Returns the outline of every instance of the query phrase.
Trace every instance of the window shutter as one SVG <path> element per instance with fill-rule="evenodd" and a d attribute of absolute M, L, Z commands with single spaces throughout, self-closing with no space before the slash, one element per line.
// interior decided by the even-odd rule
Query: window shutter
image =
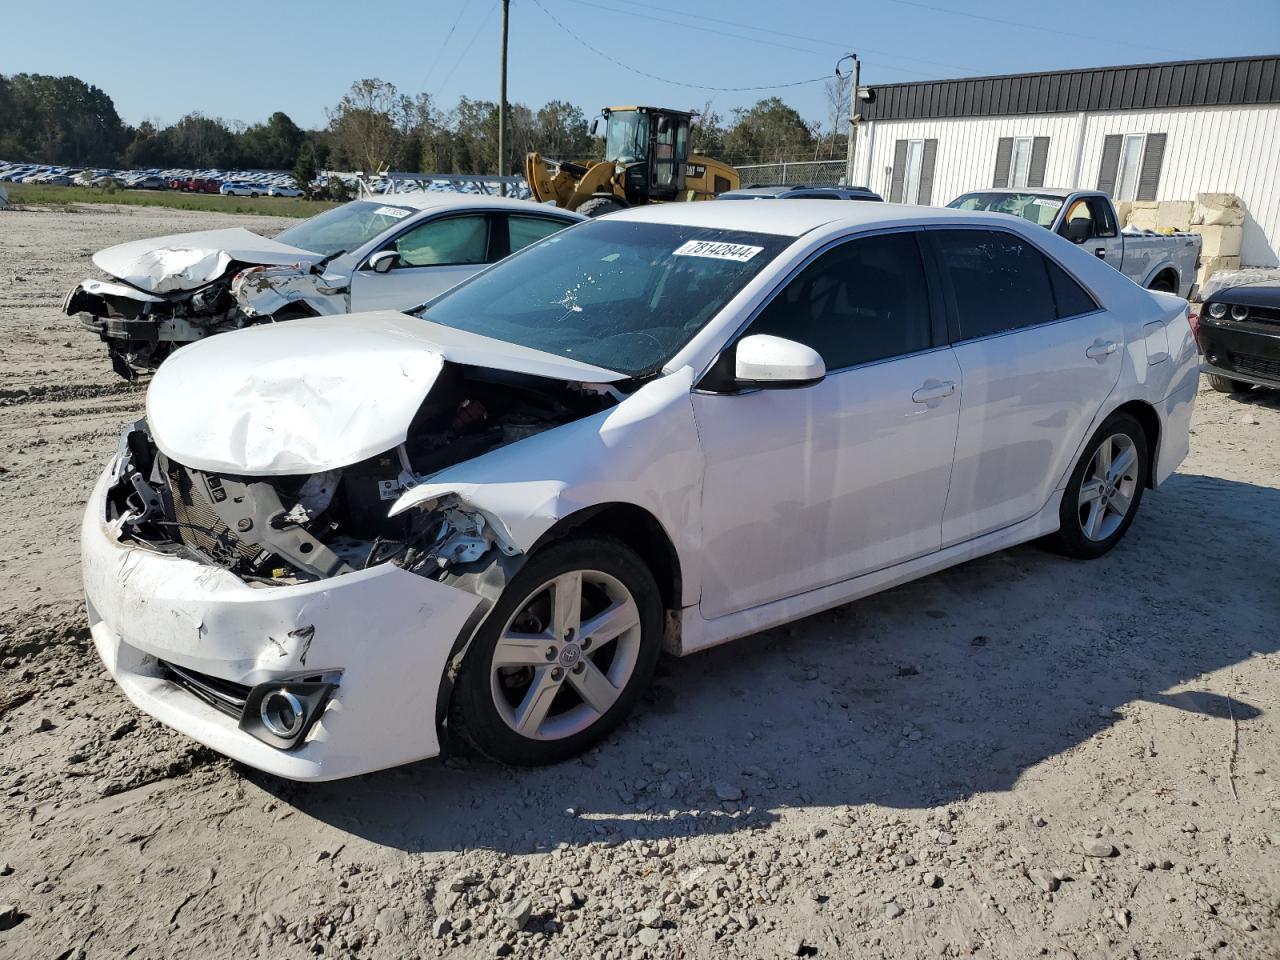
<path fill-rule="evenodd" d="M 932 189 L 938 141 L 936 138 L 924 140 L 917 203 L 929 206 L 932 202 Z"/>
<path fill-rule="evenodd" d="M 1013 138 L 1003 137 L 999 139 L 995 169 L 993 187 L 1000 188 L 1008 187 L 1010 182 L 1011 162 L 1013 143 Z"/>
<path fill-rule="evenodd" d="M 1105 136 L 1097 187 L 1098 190 L 1110 196 L 1114 195 L 1122 143 L 1122 135 L 1116 134 Z"/>
<path fill-rule="evenodd" d="M 1140 201 L 1152 201 L 1156 199 L 1167 135 L 1163 133 L 1154 133 L 1146 135 L 1143 153 L 1136 199 Z"/>
<path fill-rule="evenodd" d="M 1050 139 L 1046 137 L 1035 137 L 1033 141 L 1028 181 L 1028 187 L 1043 187 Z"/>
<path fill-rule="evenodd" d="M 903 185 L 905 170 L 905 163 L 908 144 L 907 140 L 897 140 L 895 143 L 893 164 L 889 194 L 889 202 L 902 203 Z"/>

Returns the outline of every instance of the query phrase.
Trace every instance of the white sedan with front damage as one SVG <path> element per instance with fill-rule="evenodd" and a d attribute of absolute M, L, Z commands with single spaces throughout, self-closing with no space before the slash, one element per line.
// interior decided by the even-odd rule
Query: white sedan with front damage
<path fill-rule="evenodd" d="M 1199 367 L 1185 300 L 1145 291 L 1070 242 L 1013 217 L 907 206 L 787 200 L 766 204 L 676 204 L 631 210 L 568 228 L 480 274 L 413 313 L 378 312 L 250 328 L 181 349 L 159 370 L 148 392 L 147 417 L 126 430 L 83 518 L 83 566 L 92 637 L 107 668 L 138 707 L 218 751 L 284 777 L 320 781 L 437 755 L 445 730 L 506 763 L 558 762 L 601 740 L 637 703 L 662 649 L 680 655 L 774 626 L 1037 537 L 1074 558 L 1100 557 L 1126 534 L 1145 490 L 1163 484 L 1185 456 Z"/>
<path fill-rule="evenodd" d="M 216 334 L 256 324 L 376 309 L 407 309 L 426 301 L 509 254 L 585 218 L 576 213 L 514 199 L 425 192 L 351 202 L 297 223 L 269 239 L 241 227 L 150 238 L 106 248 L 93 255 L 93 263 L 112 279 L 85 279 L 68 293 L 62 308 L 105 342 L 114 369 L 127 380 L 158 366 L 175 348 Z"/>

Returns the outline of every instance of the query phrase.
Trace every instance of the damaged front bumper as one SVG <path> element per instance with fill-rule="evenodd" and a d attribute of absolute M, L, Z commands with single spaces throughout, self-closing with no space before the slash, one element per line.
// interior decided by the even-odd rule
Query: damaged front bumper
<path fill-rule="evenodd" d="M 214 333 L 241 327 L 246 323 L 229 293 L 227 281 L 220 281 L 194 292 L 179 292 L 154 295 L 122 283 L 86 279 L 68 292 L 63 302 L 63 312 L 97 335 L 107 346 L 114 367 L 121 376 L 132 380 L 141 371 L 154 369 L 176 347 L 201 339 Z"/>
<path fill-rule="evenodd" d="M 217 566 L 158 552 L 119 539 L 118 523 L 107 520 L 106 500 L 114 475 L 110 467 L 95 486 L 82 523 L 82 567 L 93 642 L 109 672 L 137 707 L 208 747 L 263 771 L 295 780 L 327 780 L 357 775 L 437 755 L 437 700 L 450 655 L 483 601 L 476 595 L 386 563 L 332 578 L 285 586 L 254 585 Z M 260 708 L 265 695 L 279 689 L 300 691 L 299 702 L 309 714 L 296 747 L 259 730 L 271 711 Z M 317 684 L 328 685 L 310 705 L 304 697 Z M 251 714 L 237 719 L 236 708 Z"/>

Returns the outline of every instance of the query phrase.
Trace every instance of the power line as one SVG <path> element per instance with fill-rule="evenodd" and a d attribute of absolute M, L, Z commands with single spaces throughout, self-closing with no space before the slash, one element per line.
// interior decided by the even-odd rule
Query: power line
<path fill-rule="evenodd" d="M 1101 42 L 1119 46 L 1136 47 L 1166 54 L 1185 55 L 1185 51 L 1180 51 L 1128 41 L 1082 34 L 1001 18 L 935 6 L 913 0 L 890 0 L 890 2 L 954 16 L 964 17 L 1009 26 L 1095 42 Z"/>
<path fill-rule="evenodd" d="M 460 22 L 468 4 L 469 0 L 462 0 L 458 13 L 428 71 L 418 88 L 420 92 L 425 90 L 431 76 L 442 59 L 445 51 Z"/>
<path fill-rule="evenodd" d="M 771 35 L 818 44 L 832 49 L 845 50 L 848 46 L 848 42 L 834 42 L 829 40 L 784 32 L 766 28 L 758 27 L 742 22 L 713 17 L 702 14 L 694 14 L 672 8 L 647 4 L 648 8 L 685 17 L 689 19 L 694 19 L 731 26 L 752 31 L 767 33 Z M 860 51 L 868 52 L 891 59 L 902 60 L 942 67 L 977 72 L 983 72 L 982 68 L 923 58 L 873 48 L 859 42 L 857 46 Z M 677 25 L 692 29 L 708 29 L 681 23 Z M 617 10 L 612 12 L 620 12 L 631 13 L 636 16 L 645 16 L 641 14 L 636 14 L 631 11 Z M 586 3 L 586 0 L 570 0 L 573 2 Z M 658 19 L 649 16 L 648 19 Z M 903 69 L 890 67 L 889 69 Z M 763 43 L 764 41 L 754 41 Z"/>
<path fill-rule="evenodd" d="M 568 0 L 568 2 L 617 14 L 622 14 L 646 20 L 728 37 L 768 46 L 821 56 L 827 55 L 820 51 L 728 32 L 707 27 L 702 27 L 626 9 L 620 9 L 585 0 Z"/>
<path fill-rule="evenodd" d="M 534 4 L 563 31 L 582 46 L 604 59 L 627 71 L 651 80 L 686 88 L 718 92 L 747 92 L 788 88 L 826 81 L 828 76 L 776 84 L 736 87 L 713 86 L 680 81 L 649 73 L 621 61 L 589 43 L 561 21 L 538 0 L 533 0 Z"/>
<path fill-rule="evenodd" d="M 498 4 L 499 0 L 495 0 L 481 19 L 477 29 L 466 46 L 445 77 L 441 82 L 439 89 L 443 90 L 478 38 Z"/>

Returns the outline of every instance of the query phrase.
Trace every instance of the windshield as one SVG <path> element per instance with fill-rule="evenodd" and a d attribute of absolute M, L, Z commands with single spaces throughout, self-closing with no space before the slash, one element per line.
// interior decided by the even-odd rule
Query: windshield
<path fill-rule="evenodd" d="M 1051 226 L 1064 202 L 1064 198 L 1032 193 L 978 192 L 964 195 L 951 202 L 948 207 L 962 210 L 996 212 L 1011 214 L 1045 227 Z"/>
<path fill-rule="evenodd" d="M 419 309 L 417 314 L 435 323 L 588 363 L 634 377 L 658 372 L 704 325 L 793 239 L 773 235 L 675 225 L 597 220 L 578 225 L 533 245 Z"/>
<path fill-rule="evenodd" d="M 633 162 L 645 159 L 647 152 L 647 116 L 635 111 L 623 111 L 609 113 L 606 131 L 606 144 L 605 159 L 610 161 Z"/>
<path fill-rule="evenodd" d="M 412 208 L 390 205 L 372 201 L 354 201 L 306 220 L 276 235 L 276 240 L 326 257 L 351 251 L 367 242 L 414 213 Z"/>

